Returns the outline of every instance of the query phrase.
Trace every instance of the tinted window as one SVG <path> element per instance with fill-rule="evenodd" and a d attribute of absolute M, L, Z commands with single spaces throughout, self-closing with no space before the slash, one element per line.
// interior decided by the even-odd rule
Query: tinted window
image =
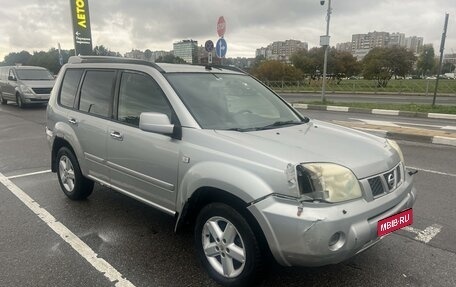
<path fill-rule="evenodd" d="M 118 114 L 118 119 L 123 122 L 138 126 L 139 124 L 139 117 L 142 112 L 157 112 L 167 114 L 171 120 L 171 109 L 167 101 L 163 92 L 156 82 L 149 76 L 143 74 L 124 72 L 121 77 L 121 81 L 119 97 Z"/>
<path fill-rule="evenodd" d="M 47 70 L 43 69 L 18 69 L 16 70 L 17 76 L 18 78 L 22 80 L 53 80 L 54 78 L 51 73 Z"/>
<path fill-rule="evenodd" d="M 97 115 L 106 117 L 109 116 L 110 112 L 113 84 L 115 75 L 115 71 L 87 71 L 81 89 L 80 101 L 79 106 L 79 110 Z"/>
<path fill-rule="evenodd" d="M 83 70 L 79 69 L 70 69 L 66 71 L 66 72 L 63 80 L 60 97 L 60 104 L 67 107 L 73 107 L 74 101 L 80 80 L 81 76 L 82 76 Z"/>

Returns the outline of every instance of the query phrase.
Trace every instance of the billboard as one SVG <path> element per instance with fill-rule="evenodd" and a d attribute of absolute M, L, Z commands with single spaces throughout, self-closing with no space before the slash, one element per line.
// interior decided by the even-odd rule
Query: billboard
<path fill-rule="evenodd" d="M 90 23 L 89 9 L 89 5 L 88 0 L 70 0 L 71 12 L 72 17 L 73 35 L 76 55 L 92 55 L 92 43 Z"/>

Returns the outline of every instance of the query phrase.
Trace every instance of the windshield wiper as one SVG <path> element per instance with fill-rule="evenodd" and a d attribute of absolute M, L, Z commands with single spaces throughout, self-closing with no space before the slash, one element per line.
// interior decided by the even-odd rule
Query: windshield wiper
<path fill-rule="evenodd" d="M 232 128 L 226 129 L 224 130 L 231 131 L 236 131 L 240 132 L 255 131 L 259 129 L 255 127 L 252 128 Z"/>
<path fill-rule="evenodd" d="M 290 120 L 288 121 L 277 121 L 273 123 L 272 124 L 257 128 L 258 130 L 271 129 L 277 127 L 291 125 L 299 125 L 305 123 L 305 121 L 300 121 L 298 122 L 294 120 Z"/>

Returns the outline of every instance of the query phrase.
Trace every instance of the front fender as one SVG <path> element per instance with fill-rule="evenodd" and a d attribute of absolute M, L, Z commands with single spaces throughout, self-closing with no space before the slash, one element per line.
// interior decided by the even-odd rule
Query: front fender
<path fill-rule="evenodd" d="M 176 204 L 176 211 L 180 214 L 184 205 L 197 189 L 204 187 L 209 187 L 223 190 L 242 200 L 247 203 L 251 202 L 266 195 L 273 193 L 272 188 L 262 179 L 251 172 L 232 165 L 216 162 L 202 162 L 194 165 L 186 172 L 181 182 Z"/>

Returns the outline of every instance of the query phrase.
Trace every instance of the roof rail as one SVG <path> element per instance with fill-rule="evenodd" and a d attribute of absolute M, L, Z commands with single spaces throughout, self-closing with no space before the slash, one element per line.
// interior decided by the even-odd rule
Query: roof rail
<path fill-rule="evenodd" d="M 211 65 L 212 67 L 225 69 L 227 70 L 236 71 L 244 74 L 248 74 L 247 72 L 240 68 L 235 66 L 227 65 Z"/>
<path fill-rule="evenodd" d="M 156 69 L 161 73 L 165 73 L 165 71 L 160 67 L 157 64 L 143 60 L 140 60 L 131 58 L 127 58 L 107 56 L 71 56 L 68 61 L 69 64 L 84 63 L 116 63 L 135 64 L 144 65 L 152 67 Z"/>
<path fill-rule="evenodd" d="M 219 69 L 219 70 L 222 69 L 234 71 L 239 72 L 244 74 L 248 74 L 248 73 L 240 68 L 233 66 L 222 65 L 204 64 L 192 64 L 195 66 L 202 66 L 206 68 L 207 70 L 211 70 L 212 68 Z"/>

